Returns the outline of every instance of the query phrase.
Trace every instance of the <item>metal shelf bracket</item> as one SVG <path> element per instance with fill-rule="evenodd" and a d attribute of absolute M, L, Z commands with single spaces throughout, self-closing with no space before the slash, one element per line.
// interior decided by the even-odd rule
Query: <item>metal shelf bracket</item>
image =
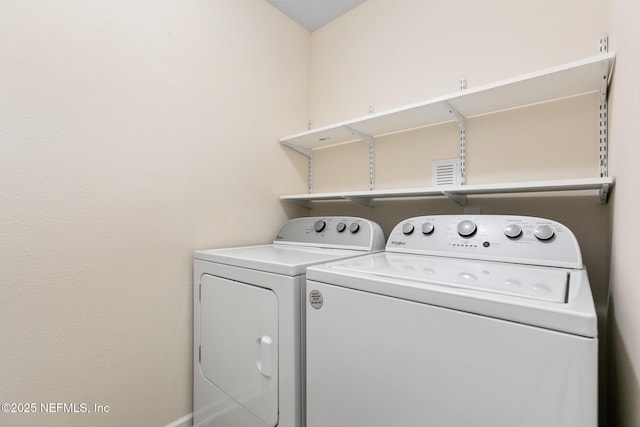
<path fill-rule="evenodd" d="M 608 89 L 610 77 L 610 66 L 609 61 L 605 61 L 602 65 L 602 78 L 600 84 L 599 120 L 599 165 L 600 177 L 608 177 Z M 605 54 L 608 50 L 608 36 L 604 35 L 600 39 L 600 52 Z"/>
<path fill-rule="evenodd" d="M 313 150 L 309 148 L 301 147 L 293 144 L 285 143 L 285 145 L 302 154 L 307 157 L 308 161 L 308 193 L 313 193 Z M 310 203 L 307 207 L 311 207 Z"/>
<path fill-rule="evenodd" d="M 460 184 L 463 185 L 466 183 L 466 118 L 462 115 L 446 101 L 444 101 L 448 109 L 450 114 L 456 122 L 460 130 L 459 134 L 460 154 Z M 466 89 L 466 80 L 461 80 L 461 88 L 464 81 L 464 89 Z"/>
<path fill-rule="evenodd" d="M 443 192 L 444 195 L 450 199 L 454 201 L 461 206 L 466 206 L 467 204 L 467 196 L 463 194 L 460 194 L 448 192 Z"/>
<path fill-rule="evenodd" d="M 600 203 L 605 204 L 608 202 L 608 197 L 610 185 L 605 183 L 599 191 L 599 193 Z"/>
<path fill-rule="evenodd" d="M 369 189 L 374 191 L 375 187 L 375 141 L 373 137 L 369 135 L 363 133 L 349 127 L 350 126 L 345 126 L 351 133 L 359 139 L 367 144 L 369 148 Z"/>
<path fill-rule="evenodd" d="M 301 200 L 289 199 L 287 201 L 296 205 L 301 206 L 305 208 L 311 209 L 312 207 L 312 203 L 311 201 Z"/>
<path fill-rule="evenodd" d="M 351 201 L 364 206 L 371 208 L 375 207 L 374 201 L 372 198 L 353 196 L 344 196 L 344 198 Z"/>

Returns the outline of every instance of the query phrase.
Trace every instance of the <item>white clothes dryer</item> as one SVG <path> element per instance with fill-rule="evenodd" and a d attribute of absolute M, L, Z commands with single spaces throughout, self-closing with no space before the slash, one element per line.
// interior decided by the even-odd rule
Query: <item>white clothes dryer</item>
<path fill-rule="evenodd" d="M 237 427 L 300 427 L 304 425 L 303 409 L 303 353 L 305 268 L 310 265 L 384 250 L 384 238 L 381 228 L 375 222 L 353 217 L 294 218 L 285 223 L 277 233 L 272 244 L 256 246 L 197 251 L 194 255 L 194 426 Z"/>
<path fill-rule="evenodd" d="M 385 252 L 314 266 L 307 269 L 307 427 L 411 427 L 416 426 L 471 427 L 597 427 L 597 322 L 590 286 L 577 241 L 570 229 L 552 220 L 520 216 L 443 216 L 414 217 L 398 224 L 388 239 Z"/>

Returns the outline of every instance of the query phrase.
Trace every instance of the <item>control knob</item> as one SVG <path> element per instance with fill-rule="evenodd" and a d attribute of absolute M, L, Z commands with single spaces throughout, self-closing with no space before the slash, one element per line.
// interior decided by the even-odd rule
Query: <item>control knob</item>
<path fill-rule="evenodd" d="M 326 226 L 326 222 L 325 221 L 320 219 L 321 220 L 317 220 L 314 225 L 314 231 L 320 233 L 318 232 L 322 232 L 325 228 Z"/>
<path fill-rule="evenodd" d="M 350 232 L 353 233 L 357 233 L 359 231 L 360 227 L 361 226 L 357 223 L 352 223 L 349 227 Z"/>
<path fill-rule="evenodd" d="M 339 222 L 336 227 L 336 230 L 340 233 L 342 233 L 346 228 L 346 224 L 343 222 Z"/>
<path fill-rule="evenodd" d="M 425 222 L 422 226 L 422 233 L 426 235 L 432 234 L 435 228 L 434 225 L 430 222 Z"/>
<path fill-rule="evenodd" d="M 550 239 L 555 235 L 554 231 L 552 227 L 548 225 L 542 225 L 537 227 L 534 231 L 534 235 L 540 240 L 545 241 Z"/>
<path fill-rule="evenodd" d="M 476 225 L 473 221 L 469 220 L 464 220 L 460 222 L 459 222 L 457 226 L 457 231 L 460 236 L 465 237 L 469 237 L 473 235 L 476 231 Z"/>
<path fill-rule="evenodd" d="M 410 235 L 414 231 L 414 227 L 413 224 L 409 223 L 405 223 L 402 227 L 402 233 L 406 235 Z"/>
<path fill-rule="evenodd" d="M 522 231 L 521 227 L 517 224 L 508 224 L 504 229 L 504 234 L 509 238 L 515 238 L 519 237 L 522 233 Z"/>

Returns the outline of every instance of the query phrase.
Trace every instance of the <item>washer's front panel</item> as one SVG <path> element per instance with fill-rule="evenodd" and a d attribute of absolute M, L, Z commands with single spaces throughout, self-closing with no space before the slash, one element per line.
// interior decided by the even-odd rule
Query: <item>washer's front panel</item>
<path fill-rule="evenodd" d="M 202 309 L 200 313 L 200 368 L 203 376 L 223 392 L 236 404 L 240 405 L 268 426 L 276 426 L 278 418 L 278 302 L 274 293 L 270 290 L 206 274 L 202 276 L 200 294 Z"/>
<path fill-rule="evenodd" d="M 398 426 L 486 427 L 596 427 L 597 340 L 585 338 L 477 315 L 315 282 L 307 281 L 307 427 Z"/>

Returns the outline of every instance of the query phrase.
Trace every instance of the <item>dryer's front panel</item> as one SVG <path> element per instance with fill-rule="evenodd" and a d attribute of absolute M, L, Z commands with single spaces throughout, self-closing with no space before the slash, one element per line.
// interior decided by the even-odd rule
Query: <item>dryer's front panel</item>
<path fill-rule="evenodd" d="M 203 376 L 226 394 L 229 398 L 259 419 L 267 426 L 275 426 L 278 422 L 278 303 L 275 294 L 270 290 L 206 274 L 201 277 L 200 348 L 200 368 Z"/>

